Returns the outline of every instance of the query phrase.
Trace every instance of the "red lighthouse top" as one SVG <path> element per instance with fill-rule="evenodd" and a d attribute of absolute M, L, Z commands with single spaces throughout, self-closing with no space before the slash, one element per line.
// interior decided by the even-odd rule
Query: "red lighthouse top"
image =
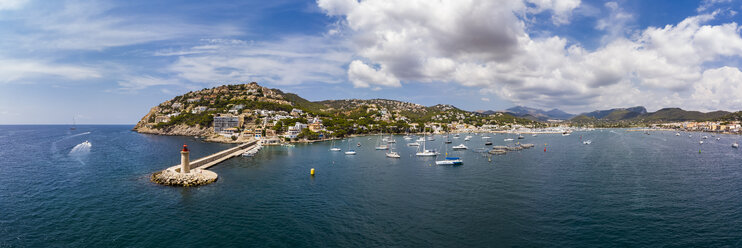
<path fill-rule="evenodd" d="M 184 144 L 183 147 L 182 151 L 184 152 L 188 152 L 189 150 L 187 146 L 187 145 Z"/>

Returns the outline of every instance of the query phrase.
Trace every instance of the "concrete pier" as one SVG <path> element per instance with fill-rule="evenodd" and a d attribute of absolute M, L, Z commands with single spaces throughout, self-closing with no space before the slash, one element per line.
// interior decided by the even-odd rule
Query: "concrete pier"
<path fill-rule="evenodd" d="M 189 158 L 189 151 L 185 144 L 181 154 L 181 163 L 170 167 L 162 171 L 153 173 L 151 177 L 151 181 L 161 184 L 175 186 L 196 186 L 208 184 L 217 180 L 218 176 L 217 174 L 207 169 L 228 159 L 242 154 L 258 145 L 258 141 L 251 141 L 201 158 L 191 162 Z"/>

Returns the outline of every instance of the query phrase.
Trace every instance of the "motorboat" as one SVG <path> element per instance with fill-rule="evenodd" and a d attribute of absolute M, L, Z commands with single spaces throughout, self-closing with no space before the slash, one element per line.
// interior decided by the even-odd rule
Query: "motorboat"
<path fill-rule="evenodd" d="M 468 141 L 473 137 L 471 136 L 466 136 L 464 140 L 467 141 Z"/>
<path fill-rule="evenodd" d="M 678 132 L 674 135 L 676 136 L 680 136 L 680 133 Z"/>
<path fill-rule="evenodd" d="M 587 140 L 582 142 L 584 143 L 582 144 L 588 145 L 592 143 L 592 141 L 591 140 Z"/>
<path fill-rule="evenodd" d="M 387 153 L 386 152 L 386 157 L 393 158 L 398 158 L 402 157 L 396 152 L 392 151 Z"/>
<path fill-rule="evenodd" d="M 348 155 L 356 155 L 356 151 L 354 150 L 348 150 L 350 151 L 346 151 L 345 154 Z"/>
<path fill-rule="evenodd" d="M 490 141 L 487 141 L 487 143 L 486 141 L 484 145 L 489 146 L 489 145 L 493 145 L 494 144 Z"/>
<path fill-rule="evenodd" d="M 705 139 L 708 139 L 708 136 L 704 136 L 701 138 Z"/>
<path fill-rule="evenodd" d="M 458 157 L 446 157 L 445 160 L 440 160 L 436 161 L 436 164 L 439 165 L 462 165 L 463 163 L 463 161 Z"/>
<path fill-rule="evenodd" d="M 408 143 L 407 146 L 417 146 L 421 145 L 417 142 L 412 142 L 414 143 Z"/>
<path fill-rule="evenodd" d="M 378 150 L 387 150 L 388 148 L 388 146 L 386 145 L 378 145 L 380 146 L 376 146 L 375 149 Z"/>
<path fill-rule="evenodd" d="M 485 139 L 489 139 L 492 137 L 487 136 L 483 136 L 480 138 Z"/>
<path fill-rule="evenodd" d="M 698 144 L 703 144 L 705 142 L 702 140 L 698 142 L 700 143 Z"/>
<path fill-rule="evenodd" d="M 739 148 L 739 144 L 736 142 L 732 144 L 732 147 L 735 148 Z"/>
<path fill-rule="evenodd" d="M 525 137 L 521 135 L 520 135 L 516 138 L 520 139 L 524 139 Z"/>
<path fill-rule="evenodd" d="M 459 144 L 461 145 L 453 146 L 452 149 L 457 150 L 464 150 L 469 148 L 463 144 Z"/>
<path fill-rule="evenodd" d="M 506 138 L 503 140 L 507 142 L 508 141 L 512 141 L 515 139 L 510 138 Z"/>
<path fill-rule="evenodd" d="M 433 150 L 422 150 L 418 152 L 417 151 L 416 156 L 435 156 L 439 154 Z"/>

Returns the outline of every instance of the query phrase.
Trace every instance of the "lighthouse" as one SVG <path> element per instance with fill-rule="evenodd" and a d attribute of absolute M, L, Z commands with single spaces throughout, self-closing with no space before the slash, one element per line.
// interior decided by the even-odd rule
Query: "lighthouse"
<path fill-rule="evenodd" d="M 189 173 L 190 171 L 189 154 L 189 150 L 187 146 L 184 143 L 183 148 L 181 151 L 181 173 Z"/>

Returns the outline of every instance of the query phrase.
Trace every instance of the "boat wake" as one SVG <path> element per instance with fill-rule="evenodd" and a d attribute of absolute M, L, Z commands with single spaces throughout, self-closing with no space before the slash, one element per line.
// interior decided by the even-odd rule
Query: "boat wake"
<path fill-rule="evenodd" d="M 68 153 L 71 155 L 79 155 L 89 153 L 92 146 L 92 145 L 89 141 L 85 141 L 85 142 L 79 144 L 72 148 L 70 152 Z"/>

